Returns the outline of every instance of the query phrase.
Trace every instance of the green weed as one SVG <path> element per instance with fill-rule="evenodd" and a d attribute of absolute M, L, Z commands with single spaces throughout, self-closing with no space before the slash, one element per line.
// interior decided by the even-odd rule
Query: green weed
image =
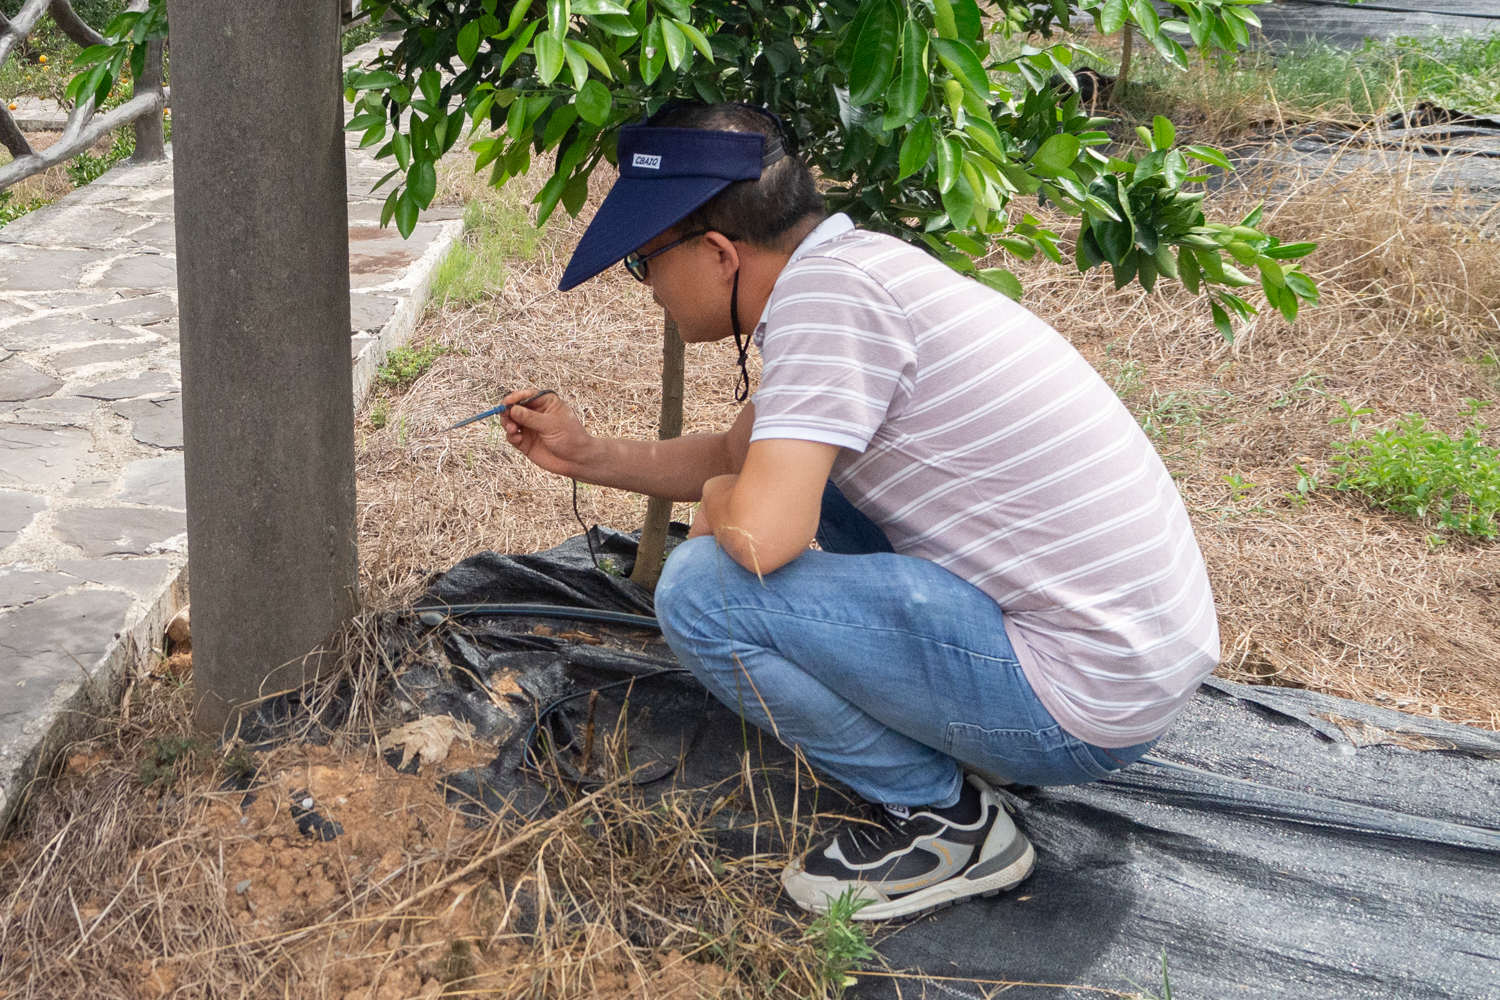
<path fill-rule="evenodd" d="M 1167 448 L 1162 457 L 1170 457 L 1183 451 L 1202 449 L 1204 414 L 1212 410 L 1211 406 L 1201 403 L 1188 394 L 1174 391 L 1165 394 L 1153 389 L 1147 402 L 1138 408 L 1136 415 L 1143 429 L 1160 451 Z"/>
<path fill-rule="evenodd" d="M 855 889 L 849 888 L 837 899 L 831 901 L 828 911 L 814 920 L 802 938 L 813 946 L 819 966 L 819 975 L 838 995 L 855 982 L 850 973 L 860 963 L 876 958 L 875 950 L 869 945 L 864 928 L 852 920 L 855 914 L 871 902 L 867 899 L 858 898 Z"/>
<path fill-rule="evenodd" d="M 526 210 L 512 196 L 502 193 L 473 200 L 465 209 L 466 232 L 463 241 L 447 256 L 434 273 L 431 300 L 438 308 L 448 304 L 471 305 L 498 295 L 504 283 L 506 259 L 530 259 L 535 252 L 539 231 L 531 225 Z"/>
<path fill-rule="evenodd" d="M 351 27 L 342 34 L 342 54 L 347 55 L 361 45 L 378 37 L 381 33 L 383 25 L 377 21 L 371 20 Z"/>
<path fill-rule="evenodd" d="M 1126 980 L 1136 989 L 1139 1000 L 1173 1000 L 1173 992 L 1170 979 L 1167 956 L 1164 947 L 1160 954 L 1161 967 L 1160 972 L 1161 981 L 1160 992 L 1149 991 L 1144 987 L 1132 980 Z"/>
<path fill-rule="evenodd" d="M 1343 460 L 1333 468 L 1337 489 L 1360 491 L 1376 505 L 1456 533 L 1486 539 L 1497 537 L 1496 517 L 1500 510 L 1500 452 L 1484 443 L 1483 436 L 1490 426 L 1476 419 L 1482 409 L 1492 404 L 1470 399 L 1464 414 L 1472 422 L 1458 439 L 1428 425 L 1425 415 L 1409 412 L 1390 430 L 1375 430 L 1361 437 L 1359 418 L 1372 412 L 1367 408 L 1357 408 L 1340 399 L 1344 412 L 1330 422 L 1348 424 L 1351 440 L 1335 444 L 1336 455 Z"/>
<path fill-rule="evenodd" d="M 14 192 L 10 190 L 0 191 L 0 227 L 50 203 L 48 199 L 37 197 L 21 200 L 14 199 Z"/>
<path fill-rule="evenodd" d="M 160 737 L 147 744 L 147 751 L 140 764 L 139 775 L 143 785 L 148 788 L 157 785 L 169 788 L 177 780 L 180 770 L 191 766 L 207 748 L 206 744 L 197 738 L 181 737 Z"/>
<path fill-rule="evenodd" d="M 387 353 L 385 361 L 378 370 L 377 381 L 382 386 L 393 389 L 401 389 L 410 385 L 429 370 L 439 357 L 453 352 L 453 348 L 436 342 L 421 348 L 399 347 Z M 375 423 L 375 414 L 372 410 L 372 423 Z M 384 426 L 383 418 L 376 428 Z M 376 409 L 382 405 L 377 402 Z"/>

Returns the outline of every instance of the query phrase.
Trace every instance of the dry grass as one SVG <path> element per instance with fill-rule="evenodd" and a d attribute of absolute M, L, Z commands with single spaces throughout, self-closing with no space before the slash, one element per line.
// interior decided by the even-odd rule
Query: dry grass
<path fill-rule="evenodd" d="M 137 684 L 130 717 L 91 745 L 75 748 L 57 779 L 35 793 L 21 826 L 0 851 L 0 997 L 105 1000 L 165 997 L 304 998 L 308 1000 L 396 1000 L 442 996 L 668 998 L 826 995 L 814 949 L 803 938 L 803 922 L 779 912 L 774 874 L 786 855 L 775 852 L 738 861 L 717 856 L 710 840 L 713 814 L 727 800 L 756 794 L 753 786 L 725 788 L 719 798 L 672 793 L 653 803 L 616 778 L 589 795 L 571 791 L 552 818 L 532 823 L 506 811 L 472 828 L 442 800 L 441 775 L 487 762 L 494 748 L 455 744 L 448 761 L 405 776 L 381 761 L 372 737 L 392 725 L 374 681 L 386 664 L 375 619 L 366 617 L 344 636 L 345 670 L 316 687 L 313 712 L 352 695 L 348 723 L 321 731 L 316 744 L 295 738 L 256 758 L 252 796 L 225 787 L 222 753 L 203 743 L 179 761 L 174 776 L 142 789 L 141 761 L 156 756 L 158 741 L 190 738 L 190 703 L 182 669 Z M 307 795 L 345 832 L 327 842 L 299 834 L 290 806 Z M 765 819 L 793 841 L 810 832 L 809 817 Z"/>
<path fill-rule="evenodd" d="M 1440 200 L 1425 192 L 1422 165 L 1396 162 L 1391 171 L 1330 174 L 1287 168 L 1243 178 L 1214 198 L 1215 211 L 1227 218 L 1268 197 L 1266 224 L 1278 235 L 1321 243 L 1307 264 L 1323 288 L 1323 302 L 1289 328 L 1277 315 L 1260 316 L 1227 345 L 1212 328 L 1205 305 L 1183 292 L 1113 291 L 1103 273 L 1079 276 L 1071 266 L 1021 266 L 1028 306 L 1071 338 L 1156 433 L 1194 518 L 1218 597 L 1227 677 L 1307 687 L 1490 728 L 1500 727 L 1500 601 L 1494 545 L 1454 540 L 1433 548 L 1428 528 L 1324 487 L 1305 506 L 1291 499 L 1299 464 L 1328 480 L 1338 398 L 1375 408 L 1378 421 L 1416 410 L 1455 432 L 1465 397 L 1497 400 L 1497 366 L 1476 363 L 1499 348 L 1500 248 L 1471 221 L 1484 213 L 1460 194 Z M 367 594 L 376 604 L 405 600 L 432 573 L 482 548 L 531 552 L 577 532 L 567 481 L 539 472 L 508 451 L 496 429 L 478 426 L 447 435 L 441 428 L 522 384 L 558 388 L 598 434 L 652 435 L 658 401 L 659 311 L 626 275 L 614 272 L 564 296 L 552 290 L 583 222 L 563 219 L 550 226 L 533 261 L 514 266 L 499 296 L 478 306 L 430 312 L 417 335 L 467 350 L 444 358 L 410 391 L 390 403 L 393 422 L 378 433 L 361 424 L 360 481 L 362 552 Z M 733 419 L 731 347 L 688 346 L 687 425 L 694 430 L 720 430 Z M 581 489 L 583 518 L 629 531 L 643 518 L 644 501 L 610 489 Z M 1233 474 L 1255 487 L 1238 491 L 1224 480 Z"/>

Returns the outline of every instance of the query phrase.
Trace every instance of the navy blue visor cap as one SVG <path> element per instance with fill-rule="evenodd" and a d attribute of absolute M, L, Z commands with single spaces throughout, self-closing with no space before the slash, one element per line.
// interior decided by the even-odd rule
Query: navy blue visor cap
<path fill-rule="evenodd" d="M 620 129 L 617 146 L 618 178 L 578 244 L 558 288 L 567 291 L 606 270 L 698 209 L 735 181 L 759 179 L 763 168 L 785 155 L 780 139 L 773 139 L 767 149 L 765 136 L 757 132 L 737 132 L 631 125 Z"/>

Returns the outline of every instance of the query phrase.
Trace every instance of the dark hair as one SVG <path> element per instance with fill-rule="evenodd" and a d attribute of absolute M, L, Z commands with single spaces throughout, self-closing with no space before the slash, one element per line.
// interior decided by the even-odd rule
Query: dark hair
<path fill-rule="evenodd" d="M 652 126 L 757 133 L 766 136 L 767 150 L 775 139 L 780 139 L 788 155 L 765 167 L 759 180 L 736 181 L 672 228 L 678 233 L 707 229 L 729 235 L 764 248 L 779 249 L 789 231 L 810 217 L 821 220 L 828 214 L 812 173 L 796 154 L 792 141 L 772 114 L 746 105 L 729 103 L 668 107 L 650 119 Z"/>

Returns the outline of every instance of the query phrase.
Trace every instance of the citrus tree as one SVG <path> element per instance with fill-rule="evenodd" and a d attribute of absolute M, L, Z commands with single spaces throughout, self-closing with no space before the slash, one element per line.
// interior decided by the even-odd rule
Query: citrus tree
<path fill-rule="evenodd" d="M 436 192 L 436 160 L 464 141 L 497 187 L 539 165 L 552 174 L 536 196 L 539 224 L 559 208 L 578 213 L 593 169 L 613 159 L 618 129 L 675 99 L 752 101 L 772 108 L 788 122 L 810 164 L 833 184 L 827 201 L 860 224 L 925 246 L 951 266 L 1017 299 L 1023 285 L 1006 263 L 1042 255 L 1061 260 L 1060 236 L 1010 203 L 1032 197 L 1078 219 L 1073 254 L 1080 271 L 1108 265 L 1117 287 L 1135 280 L 1148 290 L 1165 278 L 1206 296 L 1217 329 L 1232 340 L 1232 321 L 1258 311 L 1243 291 L 1259 284 L 1262 298 L 1290 321 L 1318 292 L 1296 261 L 1314 248 L 1309 243 L 1283 243 L 1259 228 L 1259 210 L 1240 220 L 1210 221 L 1203 209 L 1205 170 L 1233 168 L 1220 151 L 1203 145 L 1177 146 L 1173 124 L 1161 117 L 1139 131 L 1139 149 L 1114 148 L 1104 125 L 1081 107 L 1073 74 L 1073 32 L 1085 22 L 1108 34 L 1129 25 L 1167 59 L 1185 69 L 1188 57 L 1179 37 L 1199 46 L 1233 48 L 1248 41 L 1258 0 L 1171 0 L 1181 16 L 1163 20 L 1147 0 L 973 0 L 525 0 L 362 0 L 369 16 L 394 20 L 403 36 L 390 52 L 346 77 L 347 97 L 358 104 L 350 126 L 392 166 L 383 217 L 408 234 Z M 997 40 L 1016 55 L 997 59 Z"/>

